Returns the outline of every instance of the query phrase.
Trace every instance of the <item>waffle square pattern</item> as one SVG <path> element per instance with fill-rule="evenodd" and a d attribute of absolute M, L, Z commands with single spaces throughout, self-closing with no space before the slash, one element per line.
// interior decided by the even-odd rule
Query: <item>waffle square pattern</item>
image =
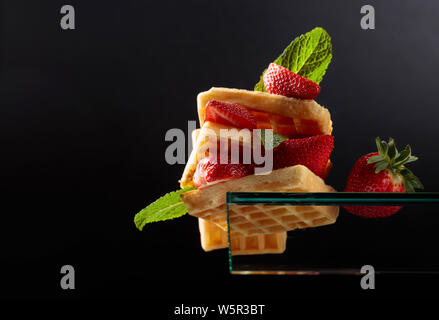
<path fill-rule="evenodd" d="M 182 198 L 188 209 L 189 214 L 212 222 L 219 226 L 223 231 L 227 229 L 226 193 L 230 191 L 261 192 L 267 191 L 274 192 L 336 192 L 333 188 L 325 184 L 323 180 L 303 165 L 294 166 L 272 171 L 269 175 L 253 175 L 216 184 L 182 194 Z M 335 206 L 252 205 L 230 205 L 229 210 L 229 221 L 231 229 L 231 237 L 248 236 L 262 234 L 270 234 L 302 228 L 322 226 L 334 223 L 338 217 L 339 207 Z"/>
<path fill-rule="evenodd" d="M 287 235 L 285 231 L 280 233 L 268 234 L 262 234 L 250 236 L 240 236 L 232 235 L 231 240 L 231 249 L 232 255 L 266 254 L 273 253 L 281 253 L 285 251 L 286 247 L 286 243 Z M 204 219 L 199 219 L 199 224 L 200 236 L 202 248 L 206 251 L 210 251 L 218 249 L 227 248 L 229 244 L 228 237 L 228 233 L 214 223 Z"/>

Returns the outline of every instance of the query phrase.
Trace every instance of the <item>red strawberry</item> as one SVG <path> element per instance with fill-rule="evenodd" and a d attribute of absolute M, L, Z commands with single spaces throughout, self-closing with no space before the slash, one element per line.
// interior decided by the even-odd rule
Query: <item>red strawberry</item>
<path fill-rule="evenodd" d="M 273 157 L 274 169 L 278 169 L 291 166 L 297 165 L 299 164 L 304 165 L 317 175 L 323 178 L 327 175 L 329 169 L 327 167 L 329 158 L 334 146 L 334 140 L 333 136 L 327 135 L 320 135 L 298 139 L 292 139 L 286 140 L 273 149 Z"/>
<path fill-rule="evenodd" d="M 228 125 L 239 128 L 255 129 L 257 125 L 256 121 L 252 113 L 245 107 L 241 105 L 232 103 L 223 102 L 215 100 L 212 100 L 207 103 L 206 107 L 206 111 L 204 121 L 209 121 L 221 124 Z"/>
<path fill-rule="evenodd" d="M 393 139 L 391 137 L 388 143 L 377 137 L 376 140 L 377 147 L 379 152 L 371 153 L 364 155 L 358 159 L 349 175 L 346 187 L 344 191 L 349 192 L 414 192 L 414 188 L 423 188 L 422 184 L 416 176 L 408 169 L 403 165 L 410 162 L 416 161 L 417 157 L 412 156 L 410 146 L 407 146 L 400 154 L 397 150 Z M 354 214 L 370 218 L 386 217 L 392 215 L 402 208 L 399 206 L 343 206 L 346 210 Z"/>
<path fill-rule="evenodd" d="M 240 178 L 254 173 L 253 165 L 249 164 L 222 164 L 218 161 L 214 161 L 215 159 L 211 157 L 208 157 L 203 159 L 197 164 L 193 179 L 194 184 L 198 187 L 202 186 L 209 183 L 220 180 Z"/>
<path fill-rule="evenodd" d="M 315 99 L 320 92 L 320 86 L 312 81 L 292 72 L 286 68 L 271 62 L 263 77 L 264 86 L 268 93 L 303 99 Z"/>

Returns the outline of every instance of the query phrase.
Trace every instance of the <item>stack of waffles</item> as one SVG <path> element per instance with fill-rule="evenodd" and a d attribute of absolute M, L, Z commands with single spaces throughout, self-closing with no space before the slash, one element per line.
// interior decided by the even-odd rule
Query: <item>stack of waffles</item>
<path fill-rule="evenodd" d="M 212 132 L 218 140 L 224 129 L 235 129 L 229 126 L 205 121 L 206 103 L 213 100 L 245 106 L 257 118 L 257 128 L 270 129 L 277 133 L 290 137 L 305 137 L 317 135 L 330 135 L 332 131 L 332 123 L 329 111 L 313 100 L 302 100 L 261 92 L 223 88 L 213 88 L 199 94 L 197 99 L 200 128 L 193 132 L 194 146 L 180 182 L 182 188 L 194 186 L 193 178 L 198 162 L 209 155 L 212 145 L 218 143 L 212 140 Z M 333 188 L 325 184 L 323 180 L 303 165 L 295 166 L 274 170 L 268 174 L 258 175 L 250 175 L 217 183 L 213 183 L 185 193 L 181 196 L 188 210 L 189 214 L 198 218 L 202 248 L 207 251 L 228 247 L 226 199 L 226 192 L 335 192 Z M 339 207 L 333 206 L 288 206 L 266 205 L 229 206 L 229 218 L 232 255 L 282 253 L 286 248 L 286 232 L 295 229 L 321 226 L 334 223 L 337 219 Z M 228 141 L 238 143 L 244 148 L 251 148 L 253 136 L 247 136 L 236 133 L 227 135 Z"/>

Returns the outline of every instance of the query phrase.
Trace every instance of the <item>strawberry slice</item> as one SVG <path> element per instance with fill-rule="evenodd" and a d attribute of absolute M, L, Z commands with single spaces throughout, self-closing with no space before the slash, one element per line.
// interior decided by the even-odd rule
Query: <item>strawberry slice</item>
<path fill-rule="evenodd" d="M 271 62 L 263 77 L 264 86 L 268 93 L 301 99 L 315 99 L 320 92 L 320 86 L 312 81 L 292 72 L 286 68 Z"/>
<path fill-rule="evenodd" d="M 209 121 L 220 124 L 227 125 L 239 128 L 256 129 L 257 125 L 256 121 L 252 113 L 245 107 L 241 105 L 232 103 L 223 102 L 215 100 L 212 100 L 207 103 L 206 107 L 206 111 L 204 121 Z"/>
<path fill-rule="evenodd" d="M 218 161 L 214 161 L 215 159 L 211 157 L 208 157 L 201 160 L 197 165 L 196 170 L 194 174 L 193 179 L 194 184 L 198 187 L 217 181 L 223 180 L 240 178 L 254 173 L 254 166 L 251 164 L 230 164 L 232 163 L 222 164 Z"/>
<path fill-rule="evenodd" d="M 257 122 L 257 129 L 272 129 L 271 120 L 270 121 L 270 116 L 268 113 L 260 111 L 252 110 L 250 110 L 250 111 L 254 117 L 256 122 Z"/>
<path fill-rule="evenodd" d="M 275 132 L 280 134 L 289 138 L 293 138 L 297 137 L 297 128 L 296 130 L 294 119 L 289 117 L 285 117 L 280 115 L 274 114 L 271 115 L 272 124 L 274 131 Z"/>
<path fill-rule="evenodd" d="M 301 164 L 307 167 L 318 176 L 325 178 L 330 168 L 327 167 L 329 158 L 334 146 L 334 140 L 333 136 L 327 135 L 321 135 L 298 139 L 292 139 L 286 140 L 273 149 L 273 157 L 274 169 L 278 169 Z"/>

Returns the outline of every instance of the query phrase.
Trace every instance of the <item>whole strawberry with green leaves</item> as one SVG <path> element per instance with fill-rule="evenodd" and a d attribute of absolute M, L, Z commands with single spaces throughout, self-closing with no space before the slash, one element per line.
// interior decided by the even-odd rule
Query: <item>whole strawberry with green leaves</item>
<path fill-rule="evenodd" d="M 421 189 L 424 187 L 417 177 L 405 165 L 419 159 L 411 154 L 411 149 L 408 144 L 403 151 L 398 152 L 394 141 L 391 137 L 388 142 L 383 141 L 377 136 L 376 141 L 378 152 L 366 154 L 358 159 L 349 175 L 346 187 L 344 192 L 414 192 L 416 188 Z M 399 206 L 343 206 L 347 211 L 360 216 L 371 218 L 387 217 L 393 215 L 402 208 Z"/>

